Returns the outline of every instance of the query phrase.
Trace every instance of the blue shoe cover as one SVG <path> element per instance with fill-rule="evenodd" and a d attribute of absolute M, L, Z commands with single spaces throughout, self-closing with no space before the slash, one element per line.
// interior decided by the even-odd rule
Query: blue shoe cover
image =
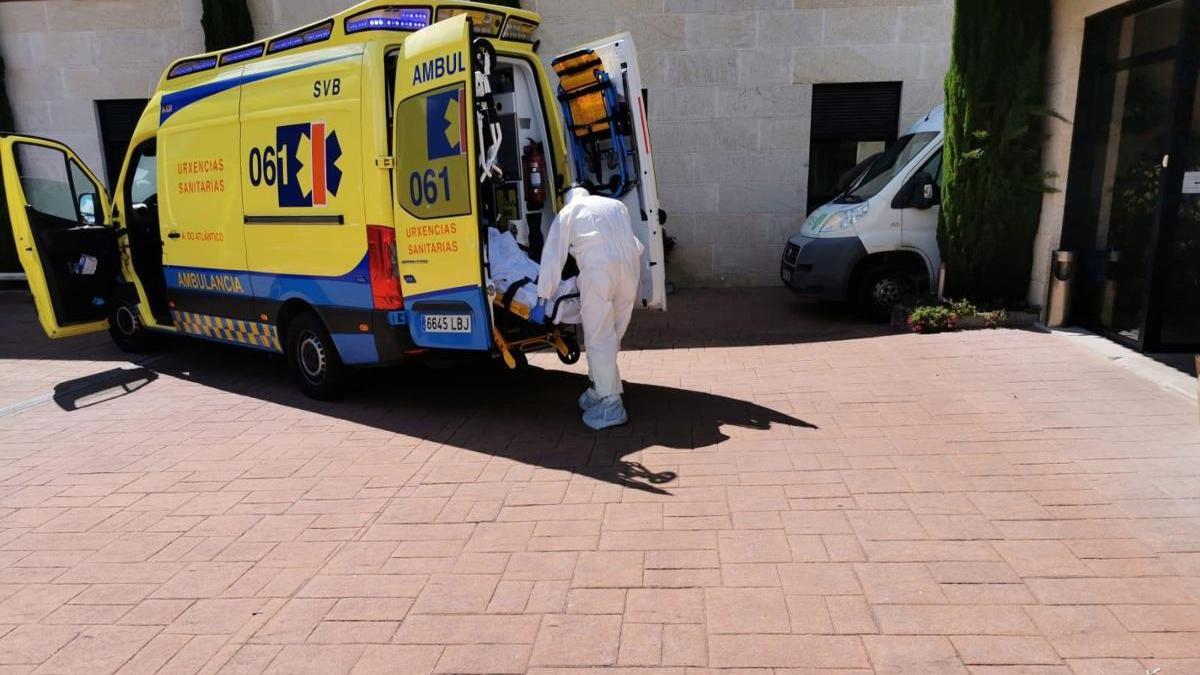
<path fill-rule="evenodd" d="M 592 386 L 590 387 L 579 397 L 578 402 L 581 410 L 586 412 L 601 402 L 601 398 Z"/>
<path fill-rule="evenodd" d="M 595 430 L 600 430 L 625 424 L 628 420 L 627 415 L 620 396 L 612 396 L 603 399 L 596 405 L 584 412 L 582 419 L 585 425 Z"/>

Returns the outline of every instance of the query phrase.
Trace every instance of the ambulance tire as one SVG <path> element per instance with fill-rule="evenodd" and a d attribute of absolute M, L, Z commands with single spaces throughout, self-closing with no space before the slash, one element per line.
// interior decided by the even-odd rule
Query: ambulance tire
<path fill-rule="evenodd" d="M 347 378 L 347 368 L 341 361 L 335 344 L 320 319 L 310 311 L 297 316 L 288 323 L 286 348 L 288 362 L 302 391 L 311 398 L 319 400 L 333 400 L 342 395 Z"/>
<path fill-rule="evenodd" d="M 155 347 L 154 335 L 146 328 L 141 319 L 138 304 L 124 299 L 114 299 L 110 306 L 108 320 L 108 332 L 114 343 L 123 351 L 129 353 L 143 353 L 152 351 Z"/>

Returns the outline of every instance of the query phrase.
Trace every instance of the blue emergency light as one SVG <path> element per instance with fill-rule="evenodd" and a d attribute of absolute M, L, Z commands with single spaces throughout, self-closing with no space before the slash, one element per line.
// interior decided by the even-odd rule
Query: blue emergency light
<path fill-rule="evenodd" d="M 272 41 L 268 47 L 268 53 L 275 53 L 327 40 L 332 36 L 333 25 L 332 21 L 328 21 L 323 24 L 310 28 L 304 29 L 296 33 Z"/>
<path fill-rule="evenodd" d="M 260 43 L 251 46 L 224 53 L 221 57 L 220 62 L 222 66 L 238 63 L 256 58 L 262 56 L 265 48 L 264 44 Z"/>
<path fill-rule="evenodd" d="M 186 60 L 173 67 L 168 74 L 168 78 L 175 78 L 214 68 L 217 66 L 217 57 L 213 56 Z"/>
<path fill-rule="evenodd" d="M 389 6 L 373 9 L 347 18 L 345 24 L 345 33 L 350 34 L 369 31 L 402 31 L 406 32 L 419 30 L 430 25 L 432 14 L 431 9 L 427 7 L 413 7 Z"/>

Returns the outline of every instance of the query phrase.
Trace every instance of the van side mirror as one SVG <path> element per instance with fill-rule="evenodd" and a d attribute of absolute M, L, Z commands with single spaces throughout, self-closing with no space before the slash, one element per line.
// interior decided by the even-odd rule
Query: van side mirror
<path fill-rule="evenodd" d="M 84 224 L 92 225 L 96 223 L 95 202 L 95 195 L 91 193 L 88 193 L 78 196 L 78 211 Z"/>
<path fill-rule="evenodd" d="M 898 209 L 913 208 L 923 210 L 928 209 L 940 203 L 940 192 L 934 178 L 926 172 L 922 171 L 917 173 L 904 185 L 898 191 L 892 203 L 892 207 Z"/>

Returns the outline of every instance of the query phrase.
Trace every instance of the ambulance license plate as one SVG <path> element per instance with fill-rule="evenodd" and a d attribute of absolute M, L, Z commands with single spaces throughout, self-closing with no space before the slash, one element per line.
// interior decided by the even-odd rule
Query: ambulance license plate
<path fill-rule="evenodd" d="M 461 314 L 463 315 L 425 315 L 425 331 L 429 333 L 471 333 L 471 315 Z"/>

